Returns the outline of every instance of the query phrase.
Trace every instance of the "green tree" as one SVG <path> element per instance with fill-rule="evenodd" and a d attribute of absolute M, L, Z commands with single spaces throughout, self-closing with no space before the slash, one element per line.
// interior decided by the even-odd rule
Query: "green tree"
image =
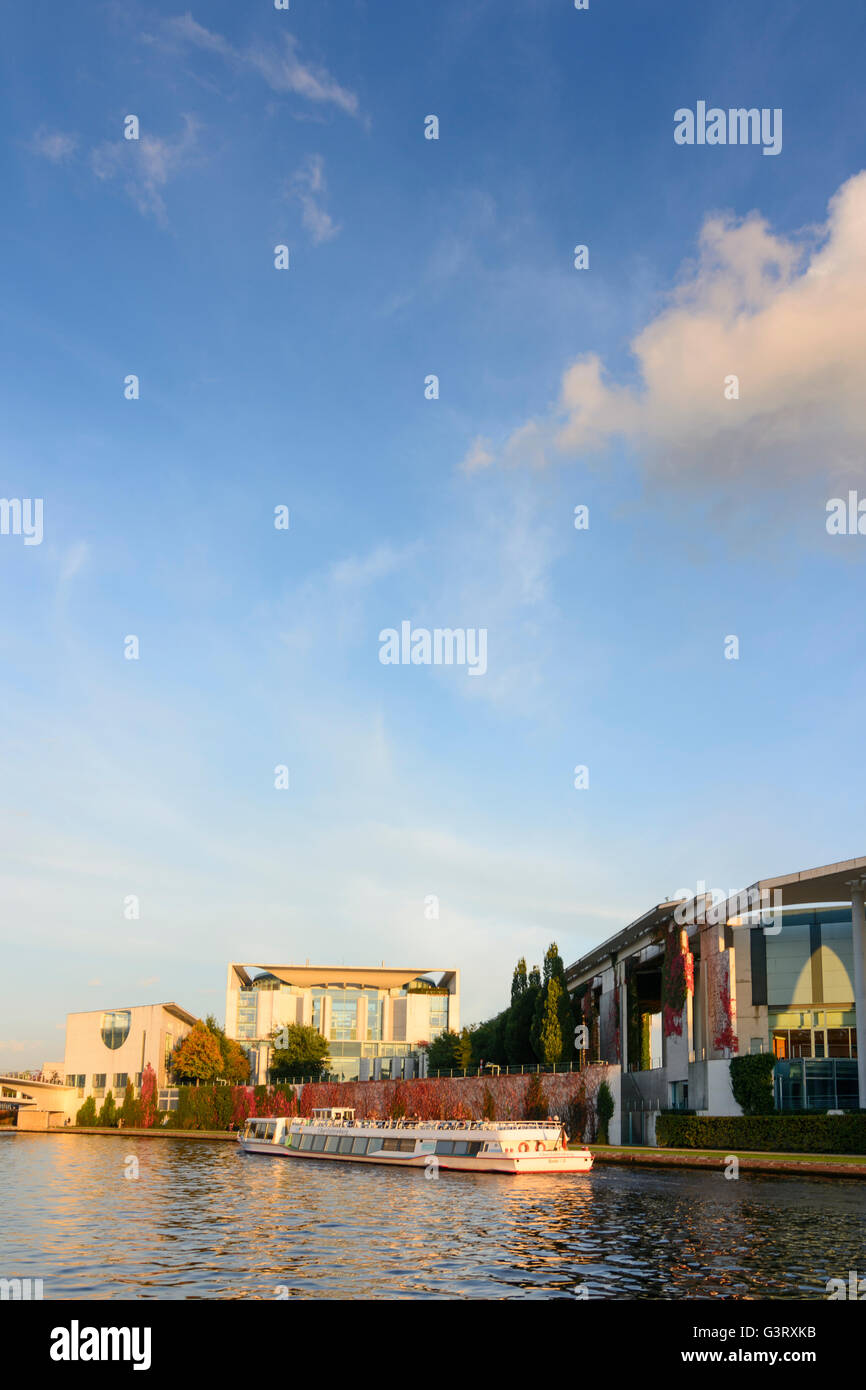
<path fill-rule="evenodd" d="M 125 1089 L 123 1101 L 120 1110 L 120 1117 L 123 1122 L 124 1127 L 137 1127 L 140 1123 L 140 1103 L 135 1099 L 133 1083 L 128 1082 Z"/>
<path fill-rule="evenodd" d="M 460 1044 L 460 1035 L 450 1029 L 446 1029 L 429 1043 L 427 1050 L 428 1070 L 449 1070 L 461 1065 L 458 1059 L 458 1052 Z"/>
<path fill-rule="evenodd" d="M 550 1065 L 567 1065 L 574 1056 L 573 1009 L 567 987 L 564 965 L 555 942 L 549 946 L 544 958 L 542 986 L 535 1003 L 530 1034 L 530 1040 L 536 1058 Z M 550 993 L 554 994 L 557 1029 L 553 1029 L 549 1006 Z M 554 1039 L 558 1030 L 559 1046 L 558 1053 L 554 1046 Z"/>
<path fill-rule="evenodd" d="M 116 1127 L 117 1115 L 116 1105 L 114 1099 L 113 1092 L 110 1088 L 106 1094 L 98 1116 L 97 1125 L 104 1127 Z"/>
<path fill-rule="evenodd" d="M 474 1063 L 484 1062 L 504 1065 L 507 1061 L 504 1038 L 509 1010 L 505 1010 L 493 1018 L 482 1022 L 472 1030 L 472 1059 Z"/>
<path fill-rule="evenodd" d="M 531 1033 L 536 1004 L 541 992 L 541 979 L 537 965 L 526 976 L 525 963 L 521 959 L 515 972 L 515 977 L 519 987 L 513 991 L 513 1001 L 504 1027 L 504 1046 L 507 1062 L 512 1065 L 524 1065 L 536 1060 L 531 1041 Z"/>
<path fill-rule="evenodd" d="M 468 1027 L 463 1026 L 458 1047 L 458 1065 L 464 1069 L 470 1068 L 472 1064 L 473 1045 L 472 1036 Z"/>
<path fill-rule="evenodd" d="M 559 1015 L 559 1005 L 562 995 L 562 990 L 558 980 L 553 976 L 547 985 L 546 998 L 543 1008 L 543 1014 L 540 1033 L 540 1060 L 548 1065 L 559 1065 L 563 1050 L 563 1041 Z"/>
<path fill-rule="evenodd" d="M 93 1127 L 97 1125 L 98 1119 L 94 1097 L 90 1096 L 84 1102 L 77 1112 L 76 1117 L 76 1125 L 84 1127 Z"/>
<path fill-rule="evenodd" d="M 172 1069 L 177 1079 L 183 1083 L 194 1082 L 198 1084 L 215 1080 L 221 1073 L 223 1061 L 219 1043 L 217 1038 L 204 1022 L 197 1020 L 189 1034 L 179 1042 L 175 1048 L 172 1059 Z"/>
<path fill-rule="evenodd" d="M 330 1062 L 328 1042 L 314 1027 L 300 1024 L 291 1024 L 271 1033 L 271 1040 L 273 1047 L 270 1065 L 270 1076 L 276 1080 L 289 1080 L 312 1076 L 318 1078 L 328 1069 Z"/>
<path fill-rule="evenodd" d="M 528 987 L 527 971 L 525 958 L 521 957 L 514 969 L 511 988 L 511 1003 L 514 1004 L 521 995 L 525 993 Z"/>
<path fill-rule="evenodd" d="M 615 1104 L 613 1095 L 607 1082 L 603 1080 L 598 1089 L 596 1106 L 598 1126 L 598 1142 L 605 1145 L 609 1143 L 609 1125 L 615 1110 Z"/>

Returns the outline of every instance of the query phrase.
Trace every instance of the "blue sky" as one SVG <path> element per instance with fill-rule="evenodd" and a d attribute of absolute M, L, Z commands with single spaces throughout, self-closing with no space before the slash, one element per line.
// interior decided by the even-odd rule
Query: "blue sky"
<path fill-rule="evenodd" d="M 552 938 L 568 961 L 663 897 L 703 881 L 719 888 L 863 853 L 864 535 L 828 536 L 825 501 L 857 488 L 865 498 L 866 189 L 862 76 L 866 15 L 849 3 L 675 7 L 593 0 L 585 13 L 560 0 L 374 4 L 210 2 L 7 8 L 0 22 L 4 291 L 0 305 L 3 497 L 44 499 L 43 543 L 0 535 L 3 889 L 0 1066 L 60 1058 L 65 1012 L 165 999 L 221 1014 L 228 959 L 459 966 L 467 1021 L 503 1006 L 517 955 L 537 961 Z M 379 632 L 401 624 L 488 629 L 488 671 L 379 663 Z M 783 109 L 783 148 L 676 146 L 673 112 L 697 104 Z M 589 270 L 573 269 L 574 245 L 590 247 Z M 725 374 L 740 377 L 740 399 L 723 399 Z M 573 529 L 575 505 L 590 506 L 589 530 Z M 274 269 L 275 245 L 290 246 L 290 270 Z M 122 139 L 127 115 L 139 116 L 140 140 Z M 573 788 L 574 765 L 590 767 L 589 789 Z M 424 140 L 426 115 L 439 116 L 440 139 Z M 128 374 L 140 377 L 140 400 L 123 398 Z M 289 531 L 273 528 L 277 505 L 290 507 Z M 139 637 L 140 659 L 123 659 L 126 635 Z M 275 766 L 289 767 L 289 790 L 274 789 Z M 440 377 L 439 399 L 424 399 L 427 374 Z M 739 660 L 724 659 L 729 634 L 740 638 Z"/>

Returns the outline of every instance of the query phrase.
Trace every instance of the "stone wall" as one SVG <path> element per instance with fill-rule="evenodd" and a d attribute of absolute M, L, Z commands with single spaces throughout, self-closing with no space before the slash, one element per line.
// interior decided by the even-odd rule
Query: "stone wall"
<path fill-rule="evenodd" d="M 354 1108 L 358 1118 L 386 1118 L 402 1114 L 423 1119 L 482 1118 L 487 1094 L 491 1098 L 495 1120 L 517 1120 L 526 1118 L 526 1094 L 532 1077 L 525 1075 L 331 1083 L 308 1083 L 298 1088 L 301 1114 L 307 1115 L 315 1108 L 338 1106 Z M 611 1142 L 619 1142 L 619 1068 L 594 1063 L 580 1072 L 543 1075 L 540 1079 L 548 1113 L 560 1117 L 574 1138 L 590 1140 L 595 1137 L 596 1096 L 600 1083 L 607 1079 L 616 1100 L 616 1113 L 611 1126 Z"/>

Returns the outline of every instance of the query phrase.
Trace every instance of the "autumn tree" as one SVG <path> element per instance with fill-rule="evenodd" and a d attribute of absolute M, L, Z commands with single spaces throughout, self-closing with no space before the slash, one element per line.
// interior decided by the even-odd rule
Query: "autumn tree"
<path fill-rule="evenodd" d="M 246 1085 L 250 1079 L 250 1066 L 248 1057 L 239 1043 L 233 1039 L 228 1038 L 212 1013 L 205 1020 L 205 1025 L 218 1041 L 222 1060 L 218 1078 L 232 1085 Z"/>
<path fill-rule="evenodd" d="M 183 1082 L 195 1081 L 197 1085 L 203 1082 L 211 1082 L 220 1076 L 223 1064 L 223 1058 L 218 1039 L 205 1023 L 199 1020 L 194 1025 L 189 1034 L 178 1043 L 172 1056 L 172 1068 L 176 1077 Z"/>
<path fill-rule="evenodd" d="M 151 1128 L 155 1123 L 158 1112 L 157 1079 L 152 1065 L 148 1063 L 142 1075 L 140 1102 L 140 1122 L 142 1127 Z"/>

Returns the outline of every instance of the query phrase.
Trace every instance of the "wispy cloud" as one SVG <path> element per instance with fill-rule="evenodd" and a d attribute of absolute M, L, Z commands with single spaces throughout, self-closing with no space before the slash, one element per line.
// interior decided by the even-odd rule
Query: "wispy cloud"
<path fill-rule="evenodd" d="M 317 245 L 336 237 L 340 229 L 319 201 L 326 191 L 323 160 L 321 155 L 310 155 L 292 177 L 289 187 L 289 195 L 300 203 L 302 211 L 302 220 L 313 241 Z"/>
<path fill-rule="evenodd" d="M 115 142 L 104 142 L 91 153 L 92 170 L 100 180 L 108 181 L 123 176 L 125 189 L 143 215 L 154 216 L 162 225 L 168 221 L 163 192 L 169 181 L 189 164 L 196 150 L 200 126 L 194 117 L 185 114 L 183 130 L 173 139 L 145 133 L 137 140 L 121 139 Z"/>
<path fill-rule="evenodd" d="M 80 571 L 88 558 L 89 548 L 86 542 L 80 541 L 72 545 L 63 557 L 60 570 L 60 583 L 67 583 Z"/>
<path fill-rule="evenodd" d="M 42 127 L 36 131 L 27 144 L 27 148 L 33 153 L 50 161 L 59 164 L 71 158 L 78 145 L 78 136 L 60 131 L 52 131 Z"/>
<path fill-rule="evenodd" d="M 243 50 L 237 49 L 222 36 L 203 27 L 188 13 L 167 21 L 165 28 L 169 35 L 177 41 L 217 55 L 237 67 L 258 73 L 272 90 L 279 93 L 291 93 L 314 103 L 334 106 L 353 117 L 359 117 L 359 102 L 356 95 L 336 81 L 325 67 L 300 60 L 297 38 L 292 35 L 284 35 L 276 46 L 253 45 Z"/>

